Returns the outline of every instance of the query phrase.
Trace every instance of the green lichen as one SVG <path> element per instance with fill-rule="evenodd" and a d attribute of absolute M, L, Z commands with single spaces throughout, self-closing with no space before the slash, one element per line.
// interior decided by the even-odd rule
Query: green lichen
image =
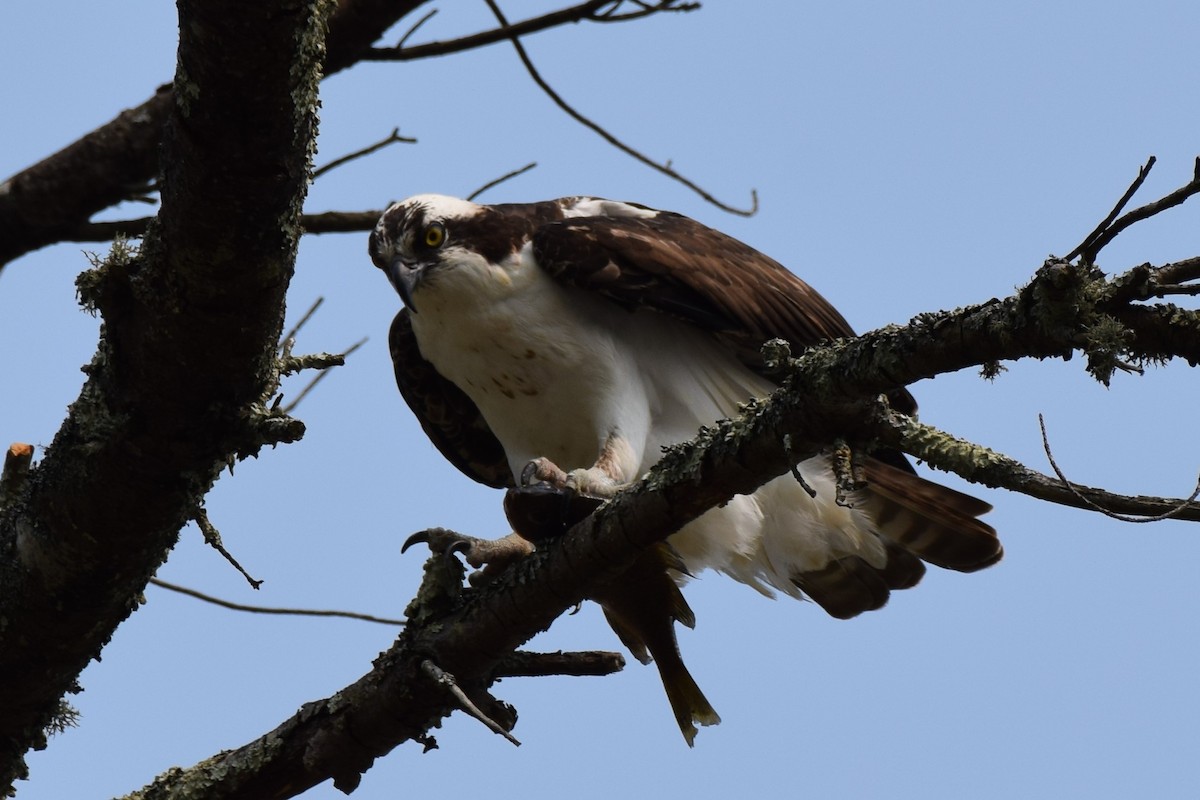
<path fill-rule="evenodd" d="M 1113 317 L 1106 315 L 1098 315 L 1093 323 L 1084 332 L 1084 349 L 1087 360 L 1087 371 L 1106 387 L 1110 385 L 1111 377 L 1116 370 L 1125 366 L 1124 360 L 1136 337 L 1134 333 Z"/>
<path fill-rule="evenodd" d="M 133 266 L 141 257 L 140 248 L 124 236 L 118 235 L 114 240 L 107 255 L 102 257 L 93 252 L 84 252 L 91 265 L 91 269 L 83 271 L 76 279 L 76 288 L 77 300 L 86 311 L 95 315 L 102 305 L 106 287 L 115 276 L 128 274 Z"/>
<path fill-rule="evenodd" d="M 320 108 L 319 85 L 323 77 L 329 17 L 337 7 L 336 0 L 312 0 L 307 9 L 307 24 L 300 27 L 297 33 L 296 55 L 290 68 L 293 87 L 291 95 L 292 107 L 296 116 L 293 127 L 296 145 L 303 148 L 305 174 L 311 178 L 316 147 Z M 296 247 L 303 232 L 299 222 L 307 192 L 303 188 L 280 219 L 280 228 L 292 246 Z"/>

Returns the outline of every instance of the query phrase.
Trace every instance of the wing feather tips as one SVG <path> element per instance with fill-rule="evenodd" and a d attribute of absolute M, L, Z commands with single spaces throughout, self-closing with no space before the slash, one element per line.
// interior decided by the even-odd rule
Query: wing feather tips
<path fill-rule="evenodd" d="M 822 569 L 796 573 L 791 581 L 806 595 L 832 616 L 839 619 L 849 619 L 866 611 L 877 610 L 887 603 L 891 591 L 910 588 L 919 583 L 926 570 L 923 562 L 915 555 L 892 542 L 886 542 L 887 561 L 884 567 L 875 567 L 858 556 L 847 556 L 835 560 Z"/>

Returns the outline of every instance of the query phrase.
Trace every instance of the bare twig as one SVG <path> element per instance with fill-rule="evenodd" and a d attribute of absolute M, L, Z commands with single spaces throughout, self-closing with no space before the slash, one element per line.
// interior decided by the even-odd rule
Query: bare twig
<path fill-rule="evenodd" d="M 622 4 L 621 0 L 588 0 L 582 3 L 513 24 L 451 40 L 430 42 L 423 44 L 405 47 L 404 42 L 428 19 L 429 14 L 410 29 L 396 46 L 391 48 L 374 48 L 363 54 L 363 60 L 404 61 L 443 55 L 481 47 L 506 40 L 512 30 L 518 35 L 531 34 L 567 24 L 586 20 L 606 22 L 633 19 L 662 11 L 693 10 L 675 6 L 674 0 L 667 0 L 628 14 L 613 17 L 598 10 L 612 4 L 614 10 Z"/>
<path fill-rule="evenodd" d="M 1038 418 L 1045 452 L 1052 468 L 1062 484 L 1090 508 L 1111 518 L 1126 522 L 1137 523 L 1155 522 L 1180 516 L 1200 494 L 1200 477 L 1194 491 L 1188 498 L 1178 503 L 1175 508 L 1153 516 L 1134 516 L 1117 513 L 1108 509 L 1089 499 L 1075 489 L 1075 485 L 1067 479 L 1065 475 L 1054 459 L 1049 442 L 1043 415 L 1039 413 Z"/>
<path fill-rule="evenodd" d="M 506 181 L 516 177 L 536 167 L 537 162 L 532 162 L 522 167 L 507 173 L 483 185 L 466 197 L 467 201 L 473 201 L 482 194 Z"/>
<path fill-rule="evenodd" d="M 492 673 L 493 678 L 512 677 L 538 677 L 554 675 L 577 676 L 603 676 L 619 672 L 624 668 L 625 660 L 620 653 L 604 651 L 538 653 L 525 651 L 516 651 L 501 659 Z"/>
<path fill-rule="evenodd" d="M 875 429 L 876 443 L 902 450 L 936 469 L 955 473 L 966 480 L 991 487 L 1002 488 L 1045 501 L 1076 508 L 1091 509 L 1097 506 L 1142 517 L 1167 513 L 1180 520 L 1200 521 L 1200 505 L 1176 498 L 1119 495 L 1105 490 L 1076 483 L 1066 486 L 1056 477 L 1040 473 L 1009 457 L 981 445 L 952 436 L 934 427 L 889 409 L 882 419 L 883 424 Z"/>
<path fill-rule="evenodd" d="M 623 0 L 617 0 L 611 9 L 592 15 L 589 19 L 598 22 L 622 22 L 632 20 L 662 12 L 690 12 L 700 8 L 700 2 L 687 2 L 677 3 L 672 0 L 664 0 L 654 4 L 634 1 L 634 5 L 638 6 L 638 10 L 624 13 L 617 13 L 624 4 Z"/>
<path fill-rule="evenodd" d="M 338 617 L 396 626 L 401 626 L 405 624 L 404 620 L 377 617 L 372 615 L 344 611 L 266 607 L 242 604 L 229 601 L 206 594 L 190 588 L 167 582 L 157 578 L 151 578 L 150 583 L 155 586 L 192 597 L 215 605 L 233 610 L 264 614 L 328 617 Z"/>
<path fill-rule="evenodd" d="M 411 36 L 415 34 L 422 26 L 438 13 L 438 9 L 434 8 L 425 14 L 412 25 L 395 45 L 395 50 L 401 50 Z"/>
<path fill-rule="evenodd" d="M 674 170 L 669 164 L 659 164 L 618 139 L 598 124 L 583 115 L 571 106 L 546 82 L 533 64 L 517 34 L 512 31 L 503 13 L 494 0 L 484 0 L 503 27 L 527 72 L 543 92 L 566 114 L 594 132 L 611 145 L 651 168 L 687 187 L 711 204 L 729 213 L 749 217 L 758 211 L 758 200 L 756 190 L 751 190 L 752 203 L 750 209 L 740 209 L 723 203 L 695 183 Z"/>
<path fill-rule="evenodd" d="M 810 498 L 816 498 L 817 494 L 816 490 L 806 482 L 798 467 L 798 459 L 793 455 L 792 439 L 791 434 L 785 433 L 782 441 L 785 452 L 787 454 L 790 466 L 790 470 L 793 477 Z"/>
<path fill-rule="evenodd" d="M 290 414 L 299 404 L 316 386 L 328 373 L 328 367 L 325 367 L 313 377 L 311 381 L 303 387 L 294 400 L 282 408 L 284 414 Z M 344 364 L 344 359 L 353 353 L 369 340 L 365 337 L 337 356 Z"/>
<path fill-rule="evenodd" d="M 280 340 L 277 350 L 277 355 L 282 356 L 285 352 L 289 352 L 292 346 L 296 337 L 305 324 L 306 324 L 324 302 L 324 296 L 318 296 L 309 308 L 285 335 Z"/>
<path fill-rule="evenodd" d="M 305 214 L 301 216 L 301 224 L 307 234 L 331 233 L 353 233 L 372 230 L 379 220 L 383 213 L 383 209 L 358 212 L 328 212 L 313 214 Z"/>
<path fill-rule="evenodd" d="M 191 517 L 203 534 L 205 542 L 215 549 L 236 569 L 243 575 L 252 588 L 259 589 L 263 581 L 255 579 L 248 573 L 223 545 L 219 532 L 211 522 L 202 506 L 196 505 L 193 510 Z"/>
<path fill-rule="evenodd" d="M 426 659 L 421 664 L 422 670 L 431 678 L 450 692 L 464 712 L 480 721 L 492 731 L 502 736 L 516 746 L 521 744 L 514 736 L 480 710 L 457 684 L 453 675 L 442 670 L 430 660 Z"/>
<path fill-rule="evenodd" d="M 1200 193 L 1200 157 L 1197 157 L 1194 166 L 1193 179 L 1188 183 L 1160 199 L 1130 211 L 1106 226 L 1098 235 L 1094 234 L 1084 241 L 1086 246 L 1081 253 L 1084 263 L 1093 263 L 1097 254 L 1123 231 L 1134 224 L 1181 204 L 1191 197 Z M 1139 177 L 1130 188 L 1135 192 L 1144 176 L 1139 172 Z M 1152 157 L 1143 168 L 1144 173 L 1154 161 Z M 1115 210 L 1119 212 L 1121 204 Z"/>
<path fill-rule="evenodd" d="M 370 210 L 359 212 L 328 212 L 301 215 L 301 224 L 306 234 L 337 233 L 353 233 L 372 230 L 383 214 L 383 210 Z M 87 242 L 110 242 L 117 236 L 137 238 L 143 237 L 153 217 L 144 217 L 125 220 L 87 223 L 62 237 L 62 241 Z"/>
<path fill-rule="evenodd" d="M 1083 263 L 1092 264 L 1097 251 L 1090 251 L 1090 245 L 1097 241 L 1117 217 L 1141 186 L 1156 162 L 1156 157 L 1150 156 L 1148 160 L 1139 170 L 1137 176 L 1110 212 L 1084 240 L 1064 258 L 1069 262 L 1081 254 L 1088 254 Z"/>
<path fill-rule="evenodd" d="M 354 160 L 371 154 L 393 143 L 418 143 L 415 138 L 400 136 L 398 126 L 387 137 L 375 143 L 336 159 L 313 171 L 312 178 L 314 180 L 334 169 Z"/>

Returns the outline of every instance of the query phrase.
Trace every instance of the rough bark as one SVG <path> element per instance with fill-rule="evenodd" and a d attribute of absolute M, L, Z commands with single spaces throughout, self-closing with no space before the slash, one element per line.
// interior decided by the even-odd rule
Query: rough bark
<path fill-rule="evenodd" d="M 148 578 L 163 561 L 200 498 L 232 454 L 253 452 L 264 442 L 298 437 L 298 427 L 263 406 L 275 372 L 274 349 L 282 324 L 285 292 L 292 272 L 315 126 L 316 87 L 324 51 L 325 13 L 321 2 L 183 2 L 179 66 L 174 91 L 157 95 L 166 110 L 162 212 L 139 253 L 117 246 L 107 260 L 81 278 L 80 295 L 105 317 L 102 338 L 83 391 L 40 464 L 30 474 L 24 494 L 0 516 L 0 617 L 0 709 L 0 787 L 23 775 L 23 752 L 44 745 L 43 730 L 82 670 L 136 606 Z M 155 138 L 142 132 L 142 145 Z"/>
<path fill-rule="evenodd" d="M 93 214 L 143 191 L 148 184 L 158 178 L 160 171 L 160 145 L 165 125 L 176 104 L 175 85 L 166 84 L 140 106 L 122 111 L 117 117 L 54 154 L 0 184 L 0 269 L 22 255 L 55 242 L 71 240 Z M 427 1 L 423 0 L 342 0 L 329 23 L 329 37 L 324 72 L 325 76 L 354 65 L 387 29 Z"/>

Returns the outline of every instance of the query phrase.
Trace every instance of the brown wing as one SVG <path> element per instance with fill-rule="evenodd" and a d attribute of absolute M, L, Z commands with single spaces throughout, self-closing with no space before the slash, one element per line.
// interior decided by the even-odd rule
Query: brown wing
<path fill-rule="evenodd" d="M 855 335 L 849 323 L 823 296 L 780 264 L 744 243 L 681 215 L 660 211 L 654 217 L 600 216 L 564 219 L 541 226 L 533 236 L 533 252 L 538 264 L 559 281 L 601 293 L 629 309 L 645 307 L 677 317 L 709 331 L 732 348 L 743 363 L 757 371 L 762 370 L 761 346 L 771 338 L 787 339 L 795 353 L 826 340 Z M 917 404 L 903 388 L 893 394 L 893 406 L 906 413 L 914 412 Z"/>
<path fill-rule="evenodd" d="M 468 477 L 494 488 L 513 487 L 515 483 L 503 448 L 489 428 L 472 400 L 455 385 L 440 374 L 420 353 L 411 325 L 408 309 L 402 309 L 394 319 L 389 334 L 389 348 L 400 393 L 418 419 L 424 431 L 441 453 Z"/>
<path fill-rule="evenodd" d="M 759 349 L 764 341 L 777 337 L 787 339 L 796 353 L 823 340 L 855 335 L 849 323 L 817 292 L 777 262 L 740 242 L 681 215 L 659 212 L 653 217 L 616 216 L 571 218 L 543 225 L 533 236 L 533 251 L 539 265 L 562 282 L 601 293 L 629 309 L 648 308 L 675 316 L 704 329 L 727 343 L 747 366 L 758 371 L 763 369 Z M 862 501 L 877 523 L 889 555 L 886 566 L 877 569 L 854 555 L 836 561 L 821 570 L 795 576 L 795 583 L 834 616 L 849 617 L 885 604 L 891 590 L 913 587 L 925 573 L 921 560 L 953 570 L 974 571 L 997 562 L 1003 551 L 993 528 L 976 518 L 991 508 L 986 503 L 918 476 L 902 452 L 880 449 L 866 461 L 869 488 Z M 910 414 L 916 411 L 915 399 L 902 387 L 888 395 L 894 408 Z"/>

